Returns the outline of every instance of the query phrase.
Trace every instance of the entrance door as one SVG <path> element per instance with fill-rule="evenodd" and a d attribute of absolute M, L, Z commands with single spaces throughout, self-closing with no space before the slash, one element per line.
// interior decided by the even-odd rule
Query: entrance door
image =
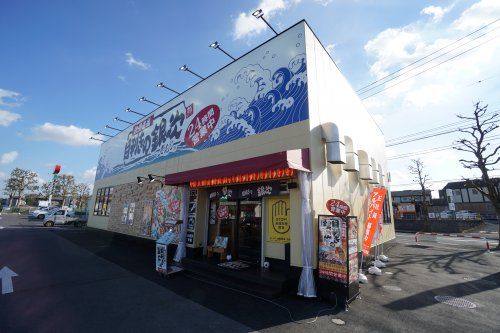
<path fill-rule="evenodd" d="M 210 202 L 209 223 L 207 244 L 212 245 L 214 244 L 216 236 L 228 237 L 227 248 L 227 254 L 233 254 L 236 247 L 236 234 L 235 229 L 237 213 L 237 202 L 231 201 L 226 201 L 212 200 Z"/>
<path fill-rule="evenodd" d="M 247 261 L 260 264 L 261 258 L 262 220 L 262 206 L 261 201 L 240 201 L 239 207 L 238 230 L 238 258 Z"/>

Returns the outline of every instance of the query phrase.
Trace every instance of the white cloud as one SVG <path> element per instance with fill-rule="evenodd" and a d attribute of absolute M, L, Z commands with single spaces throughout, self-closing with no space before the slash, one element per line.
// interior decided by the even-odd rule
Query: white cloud
<path fill-rule="evenodd" d="M 0 88 L 0 105 L 11 106 L 11 107 L 20 105 L 22 101 L 22 95 L 19 93 L 12 91 Z"/>
<path fill-rule="evenodd" d="M 31 139 L 38 141 L 49 141 L 72 146 L 84 146 L 99 145 L 100 142 L 88 139 L 92 136 L 98 138 L 102 138 L 88 128 L 82 128 L 72 125 L 67 126 L 65 125 L 58 125 L 47 122 L 42 125 L 37 126 L 33 129 Z"/>
<path fill-rule="evenodd" d="M 21 117 L 21 115 L 20 114 L 7 111 L 3 110 L 0 110 L 0 126 L 8 126 L 12 123 L 20 119 Z"/>
<path fill-rule="evenodd" d="M 93 183 L 95 179 L 97 167 L 95 166 L 91 168 L 84 171 L 82 177 L 83 180 L 88 183 Z"/>
<path fill-rule="evenodd" d="M 496 0 L 483 0 L 474 4 L 463 12 L 459 18 L 453 22 L 452 26 L 456 29 L 463 31 L 466 31 L 475 29 L 492 22 L 500 17 L 500 1 Z"/>
<path fill-rule="evenodd" d="M 3 172 L 0 172 L 0 180 L 5 180 L 7 178 L 7 174 Z"/>
<path fill-rule="evenodd" d="M 152 67 L 150 65 L 146 63 L 139 59 L 134 58 L 133 54 L 129 52 L 128 52 L 124 55 L 126 55 L 126 61 L 130 67 L 134 67 L 138 68 L 142 70 L 148 70 Z"/>
<path fill-rule="evenodd" d="M 234 23 L 233 34 L 234 39 L 241 39 L 247 37 L 251 37 L 259 34 L 266 30 L 267 28 L 266 24 L 260 19 L 255 18 L 252 14 L 256 9 L 262 9 L 264 13 L 264 17 L 268 20 L 291 6 L 298 3 L 302 0 L 261 0 L 256 8 L 249 12 L 243 12 L 239 13 Z"/>
<path fill-rule="evenodd" d="M 436 67 L 431 67 L 499 34 L 495 31 L 413 71 L 408 68 L 396 73 L 401 76 L 365 94 L 361 94 L 362 98 L 385 88 L 386 90 L 362 102 L 371 114 L 384 117 L 382 125 L 387 140 L 458 121 L 456 114 L 471 114 L 474 102 L 480 100 L 490 105 L 489 111 L 499 109 L 498 85 L 500 80 L 497 61 L 500 57 L 500 39 L 493 40 L 472 51 Z M 403 26 L 393 26 L 380 32 L 365 44 L 365 49 L 372 79 L 376 80 L 430 54 L 451 43 L 461 37 L 500 16 L 500 1 L 483 0 L 477 2 L 460 13 L 449 12 L 450 18 L 437 25 L 434 19 L 423 18 Z M 393 184 L 405 184 L 412 183 L 408 175 L 408 167 L 410 159 L 420 157 L 425 163 L 427 171 L 434 182 L 431 188 L 438 189 L 444 184 L 438 180 L 452 180 L 479 175 L 477 171 L 464 169 L 457 160 L 462 158 L 469 159 L 474 157 L 468 154 L 451 150 L 444 150 L 433 153 L 388 160 L 389 168 L 393 177 Z M 449 145 L 464 135 L 456 132 L 440 136 L 392 147 L 391 156 Z M 447 51 L 468 41 L 469 39 L 442 51 Z M 407 189 L 415 186 L 399 186 L 393 189 Z M 481 31 L 484 33 L 499 25 L 495 25 Z M 417 64 L 421 64 L 440 54 L 441 52 Z M 420 72 L 424 73 L 412 78 L 410 77 Z"/>
<path fill-rule="evenodd" d="M 10 164 L 16 160 L 18 156 L 18 152 L 16 151 L 12 151 L 10 152 L 4 153 L 1 155 L 0 156 L 0 165 Z"/>
<path fill-rule="evenodd" d="M 325 45 L 327 46 L 325 47 L 327 51 L 331 56 L 332 54 L 332 53 L 334 50 L 336 46 L 335 44 L 327 44 L 329 45 Z"/>
<path fill-rule="evenodd" d="M 454 4 L 451 5 L 447 7 L 433 6 L 433 5 L 426 7 L 422 9 L 421 14 L 432 16 L 432 20 L 436 23 L 441 22 L 445 14 L 452 10 L 454 6 Z"/>
<path fill-rule="evenodd" d="M 323 6 L 327 6 L 332 2 L 334 1 L 332 0 L 316 0 L 314 1 Z"/>

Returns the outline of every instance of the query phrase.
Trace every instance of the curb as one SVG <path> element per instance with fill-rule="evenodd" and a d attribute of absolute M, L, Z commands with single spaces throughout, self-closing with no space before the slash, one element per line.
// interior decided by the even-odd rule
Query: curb
<path fill-rule="evenodd" d="M 450 237 L 465 238 L 484 239 L 485 239 L 485 237 L 477 236 L 472 236 L 460 234 L 454 234 L 436 233 L 430 233 L 418 232 L 414 235 L 422 235 L 422 234 L 426 235 L 445 236 Z"/>

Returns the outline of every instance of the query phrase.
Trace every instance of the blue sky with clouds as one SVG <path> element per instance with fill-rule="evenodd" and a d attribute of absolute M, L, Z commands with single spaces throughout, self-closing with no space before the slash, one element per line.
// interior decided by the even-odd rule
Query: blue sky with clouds
<path fill-rule="evenodd" d="M 147 114 L 153 106 L 137 101 L 143 95 L 161 104 L 173 96 L 167 91 L 155 87 L 162 80 L 175 89 L 182 91 L 196 82 L 196 78 L 178 70 L 179 66 L 185 64 L 200 75 L 208 75 L 226 64 L 228 60 L 224 55 L 209 48 L 210 42 L 217 40 L 225 50 L 237 57 L 271 37 L 273 33 L 249 14 L 256 8 L 263 8 L 268 19 L 277 30 L 282 30 L 302 19 L 306 19 L 354 87 L 359 87 L 423 56 L 500 16 L 500 4 L 497 0 L 446 1 L 332 0 L 180 1 L 26 1 L 0 2 L 0 28 L 2 32 L 0 60 L 0 180 L 16 166 L 37 171 L 42 179 L 49 179 L 54 164 L 63 164 L 63 173 L 71 173 L 80 181 L 92 183 L 99 152 L 99 143 L 87 140 L 96 131 L 106 131 L 104 125 L 124 127 L 112 120 L 116 115 L 131 122 L 138 118 L 124 112 L 126 106 Z M 473 101 L 480 98 L 499 109 L 497 68 L 495 58 L 500 54 L 498 40 L 482 46 L 485 52 L 476 52 L 448 66 L 444 66 L 364 101 L 388 138 L 454 121 L 454 113 L 469 111 Z M 460 177 L 463 172 L 457 161 L 457 152 L 449 151 L 437 158 L 425 155 L 434 180 Z M 390 149 L 388 155 L 452 143 L 453 138 L 448 137 Z M 406 172 L 408 159 L 390 162 L 394 183 L 407 183 L 411 181 Z M 467 86 L 487 77 L 482 84 Z"/>

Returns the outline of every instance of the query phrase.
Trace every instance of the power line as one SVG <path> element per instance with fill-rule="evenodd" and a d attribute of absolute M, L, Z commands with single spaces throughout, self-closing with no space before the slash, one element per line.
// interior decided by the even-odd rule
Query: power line
<path fill-rule="evenodd" d="M 431 184 L 443 182 L 450 182 L 465 181 L 465 179 L 461 178 L 463 179 L 456 179 L 438 180 L 430 181 L 427 183 Z M 407 186 L 416 185 L 420 185 L 416 182 L 412 182 L 414 183 L 400 184 L 390 184 L 391 187 L 402 186 Z M 500 177 L 500 175 L 490 175 L 490 178 L 495 178 Z M 470 178 L 478 179 L 481 177 L 479 176 L 475 176 Z M 499 169 L 495 169 L 493 170 L 497 170 Z"/>
<path fill-rule="evenodd" d="M 486 41 L 481 43 L 458 54 L 441 62 L 422 71 L 418 73 L 408 77 L 398 82 L 370 95 L 361 99 L 362 100 L 364 100 L 372 97 L 384 91 L 394 87 L 412 78 L 420 75 L 445 63 L 455 59 L 460 56 L 469 52 L 493 40 L 498 37 L 498 35 L 492 38 L 491 38 Z"/>
<path fill-rule="evenodd" d="M 356 92 L 360 92 L 360 91 L 373 85 L 409 67 L 445 49 L 457 43 L 466 38 L 467 38 L 499 21 L 500 21 L 500 19 L 497 19 L 481 27 L 470 33 L 439 49 L 403 67 L 367 85 L 357 90 Z"/>
<path fill-rule="evenodd" d="M 427 150 L 418 151 L 418 152 L 399 154 L 401 155 L 396 155 L 388 157 L 387 160 L 391 160 L 403 158 L 418 155 L 422 155 L 435 152 L 453 149 L 460 146 L 460 144 L 453 144 L 455 145 L 450 145 L 438 147 L 431 148 Z M 500 135 L 497 135 L 490 138 L 483 140 L 483 142 L 495 141 L 498 139 L 500 139 Z"/>
<path fill-rule="evenodd" d="M 364 94 L 370 91 L 386 84 L 391 81 L 395 80 L 400 77 L 427 64 L 448 54 L 466 45 L 471 43 L 476 40 L 483 37 L 488 34 L 497 29 L 500 28 L 500 27 L 497 27 L 479 36 L 475 37 L 475 38 L 456 47 L 425 62 L 404 72 L 397 75 L 374 86 L 359 93 L 360 94 Z"/>
<path fill-rule="evenodd" d="M 442 130 L 446 129 L 446 128 L 458 125 L 463 125 L 474 122 L 473 120 L 459 120 L 459 121 L 443 125 L 437 127 L 408 134 L 403 136 L 397 137 L 390 139 L 389 139 L 385 142 L 388 143 L 395 141 L 398 141 L 420 135 L 435 131 Z M 495 110 L 486 112 L 483 116 L 485 116 L 500 111 L 500 109 Z M 460 126 L 459 126 L 455 128 L 460 130 Z"/>
<path fill-rule="evenodd" d="M 457 128 L 453 128 L 453 129 L 442 132 L 432 134 L 424 136 L 406 140 L 400 142 L 392 143 L 385 146 L 389 147 L 408 143 L 425 139 L 443 135 L 448 134 L 469 128 L 470 127 L 459 127 Z M 482 124 L 485 125 L 495 123 L 497 122 L 493 121 L 489 121 Z"/>

